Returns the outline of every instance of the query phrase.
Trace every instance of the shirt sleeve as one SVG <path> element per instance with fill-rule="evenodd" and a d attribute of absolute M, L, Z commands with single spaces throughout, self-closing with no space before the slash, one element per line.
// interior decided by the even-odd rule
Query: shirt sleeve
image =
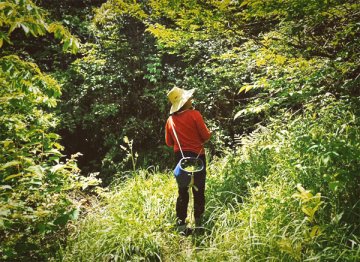
<path fill-rule="evenodd" d="M 169 119 L 168 119 L 165 126 L 165 141 L 167 145 L 171 147 L 172 146 L 174 145 L 174 141 L 170 132 L 171 132 L 170 123 L 169 124 Z"/>
<path fill-rule="evenodd" d="M 211 135 L 211 133 L 209 129 L 207 127 L 200 112 L 196 111 L 194 112 L 196 112 L 195 116 L 195 120 L 197 128 L 202 140 L 203 140 L 203 143 L 210 139 Z"/>

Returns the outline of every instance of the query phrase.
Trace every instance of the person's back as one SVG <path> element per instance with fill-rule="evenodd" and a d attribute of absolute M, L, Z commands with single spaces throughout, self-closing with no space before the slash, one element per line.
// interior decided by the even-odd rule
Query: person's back
<path fill-rule="evenodd" d="M 210 137 L 210 133 L 205 124 L 201 115 L 199 111 L 191 109 L 188 109 L 175 114 L 168 118 L 166 125 L 166 142 L 168 146 L 174 146 L 174 152 L 178 152 L 180 149 L 178 143 L 175 143 L 176 140 L 174 136 L 173 125 L 174 127 L 181 145 L 182 151 L 190 151 L 199 154 L 204 154 L 204 149 L 203 145 Z M 172 120 L 173 126 L 171 123 Z"/>
<path fill-rule="evenodd" d="M 194 198 L 194 211 L 195 223 L 197 227 L 201 226 L 202 215 L 203 215 L 205 208 L 205 197 L 206 163 L 205 152 L 203 144 L 210 138 L 211 134 L 209 130 L 206 126 L 202 117 L 199 111 L 192 109 L 192 96 L 194 89 L 188 91 L 175 87 L 168 93 L 168 97 L 172 105 L 170 112 L 170 116 L 167 120 L 165 128 L 165 140 L 167 145 L 173 147 L 175 154 L 175 159 L 177 164 L 182 158 L 191 157 L 201 159 L 203 166 L 202 170 L 193 175 L 193 186 L 192 190 Z M 185 233 L 186 225 L 187 211 L 189 199 L 189 192 L 188 188 L 178 184 L 178 196 L 176 206 L 177 225 L 179 230 Z"/>

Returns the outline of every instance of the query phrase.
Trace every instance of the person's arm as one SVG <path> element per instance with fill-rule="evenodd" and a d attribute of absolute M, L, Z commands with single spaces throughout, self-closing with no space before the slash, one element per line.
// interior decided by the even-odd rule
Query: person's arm
<path fill-rule="evenodd" d="M 171 132 L 170 123 L 169 124 L 170 119 L 171 118 L 169 118 L 166 123 L 165 130 L 165 141 L 167 145 L 171 147 L 172 146 L 174 145 L 174 141 L 170 132 Z"/>
<path fill-rule="evenodd" d="M 209 129 L 207 127 L 200 112 L 196 111 L 195 112 L 195 120 L 198 131 L 203 141 L 203 143 L 207 142 L 210 138 L 211 137 L 211 133 Z"/>

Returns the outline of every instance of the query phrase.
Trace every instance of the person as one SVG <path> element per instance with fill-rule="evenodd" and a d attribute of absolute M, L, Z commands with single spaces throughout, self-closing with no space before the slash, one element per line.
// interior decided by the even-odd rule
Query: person
<path fill-rule="evenodd" d="M 205 207 L 205 191 L 206 167 L 205 150 L 203 144 L 209 140 L 211 136 L 211 133 L 207 127 L 200 112 L 194 109 L 192 105 L 192 99 L 195 89 L 187 90 L 175 87 L 168 92 L 167 96 L 171 104 L 170 115 L 166 122 L 165 131 L 165 140 L 167 145 L 174 148 L 175 158 L 177 164 L 183 157 L 181 150 L 182 150 L 185 157 L 199 157 L 203 162 L 204 166 L 203 170 L 194 174 L 194 186 L 192 188 L 194 203 L 194 210 L 195 226 L 200 228 Z M 189 200 L 189 192 L 188 187 L 180 187 L 178 184 L 178 196 L 176 202 L 176 207 L 177 227 L 180 232 L 184 232 L 187 229 L 186 224 L 187 212 Z M 173 128 L 175 129 L 179 143 L 177 141 Z"/>

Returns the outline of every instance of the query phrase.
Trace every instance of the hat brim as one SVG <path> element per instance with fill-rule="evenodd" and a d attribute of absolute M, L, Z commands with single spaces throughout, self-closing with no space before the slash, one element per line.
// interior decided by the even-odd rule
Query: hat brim
<path fill-rule="evenodd" d="M 170 109 L 170 114 L 174 113 L 180 110 L 183 105 L 191 98 L 192 98 L 193 94 L 194 93 L 196 89 L 195 88 L 190 90 L 185 90 L 185 91 L 182 96 L 180 100 L 173 104 L 172 105 Z"/>

